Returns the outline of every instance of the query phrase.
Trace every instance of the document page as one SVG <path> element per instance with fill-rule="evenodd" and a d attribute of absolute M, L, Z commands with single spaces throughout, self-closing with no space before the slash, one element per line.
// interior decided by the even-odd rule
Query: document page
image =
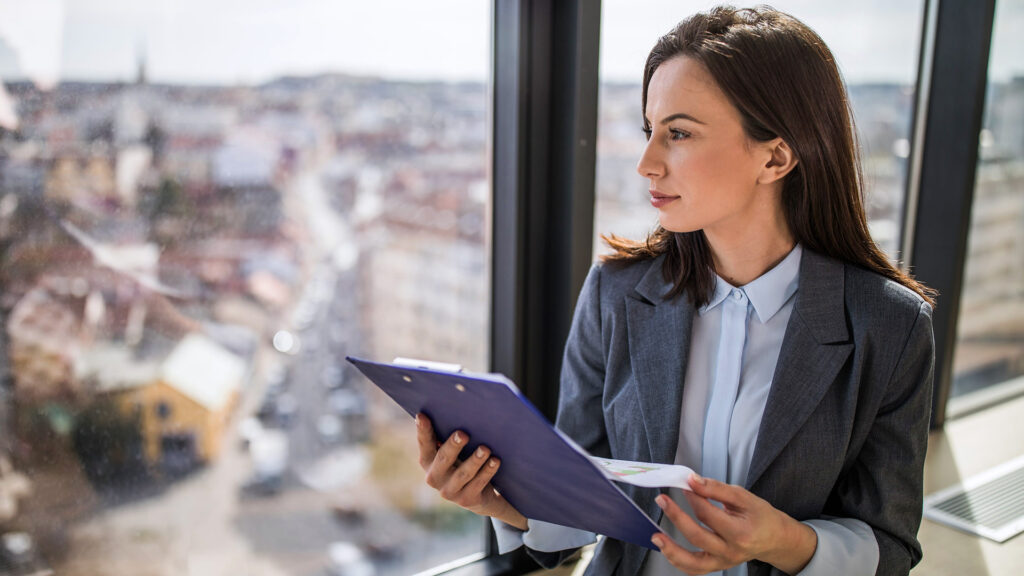
<path fill-rule="evenodd" d="M 688 480 L 693 471 L 689 468 L 681 465 L 670 465 L 609 459 L 590 456 L 591 461 L 595 463 L 608 479 L 633 485 L 652 488 L 667 487 L 673 487 L 691 491 Z"/>

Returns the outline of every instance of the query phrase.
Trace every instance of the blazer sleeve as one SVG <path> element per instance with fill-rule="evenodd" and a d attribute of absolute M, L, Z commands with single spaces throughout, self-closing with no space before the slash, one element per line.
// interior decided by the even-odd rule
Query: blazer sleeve
<path fill-rule="evenodd" d="M 923 471 L 931 412 L 934 364 L 934 349 L 931 308 L 927 303 L 921 303 L 918 313 L 884 393 L 881 404 L 863 446 L 850 470 L 843 476 L 833 492 L 829 508 L 832 514 L 861 519 L 870 526 L 878 543 L 879 559 L 876 575 L 906 575 L 921 559 L 922 551 L 916 536 L 921 522 L 923 499 Z"/>
<path fill-rule="evenodd" d="M 556 426 L 593 455 L 609 456 L 608 440 L 603 423 L 602 397 L 605 367 L 603 348 L 600 299 L 601 265 L 594 265 L 588 274 L 578 300 L 564 352 L 560 382 L 559 402 Z M 552 568 L 574 556 L 576 548 L 557 552 L 542 552 L 527 546 L 527 553 L 544 568 Z"/>
<path fill-rule="evenodd" d="M 610 457 L 609 443 L 605 428 L 602 402 L 605 374 L 605 359 L 601 304 L 601 265 L 594 265 L 588 274 L 579 298 L 564 352 L 560 382 L 559 403 L 556 426 L 590 453 L 597 456 Z"/>

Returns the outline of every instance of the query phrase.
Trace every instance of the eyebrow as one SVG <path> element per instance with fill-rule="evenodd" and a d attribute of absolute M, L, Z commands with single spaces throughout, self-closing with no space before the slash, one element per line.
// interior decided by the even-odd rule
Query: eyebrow
<path fill-rule="evenodd" d="M 660 122 L 661 125 L 665 125 L 674 120 L 680 119 L 684 120 L 688 120 L 698 124 L 704 125 L 705 123 L 690 115 L 685 113 L 676 113 L 663 118 Z"/>
<path fill-rule="evenodd" d="M 686 113 L 676 113 L 663 118 L 660 122 L 661 125 L 665 125 L 674 120 L 680 119 L 685 120 L 691 121 L 698 124 L 705 125 L 707 124 L 701 121 L 694 117 Z M 644 120 L 650 123 L 645 116 Z"/>

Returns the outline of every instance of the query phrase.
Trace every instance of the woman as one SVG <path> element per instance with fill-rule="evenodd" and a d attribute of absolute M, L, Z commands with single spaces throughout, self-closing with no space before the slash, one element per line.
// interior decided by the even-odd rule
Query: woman
<path fill-rule="evenodd" d="M 933 354 L 930 291 L 892 266 L 870 238 L 863 203 L 861 178 L 846 93 L 832 55 L 814 32 L 792 17 L 767 8 L 744 10 L 718 8 L 683 21 L 651 50 L 644 72 L 642 110 L 648 141 L 637 170 L 650 184 L 650 203 L 658 210 L 660 227 L 642 244 L 609 237 L 615 252 L 592 270 L 581 293 L 565 352 L 557 426 L 593 454 L 620 459 L 684 464 L 696 470 L 690 492 L 625 489 L 666 531 L 652 539 L 662 553 L 604 538 L 595 553 L 587 574 L 769 574 L 906 574 L 922 557 L 916 534 L 921 519 L 922 473 L 931 401 Z M 467 437 L 459 431 L 437 449 L 428 419 L 418 419 L 422 463 L 429 483 L 447 499 L 494 519 L 503 549 L 524 543 L 542 564 L 553 565 L 568 555 L 560 550 L 587 542 L 591 535 L 526 519 L 487 485 L 500 464 L 483 447 L 465 463 L 455 459 Z"/>

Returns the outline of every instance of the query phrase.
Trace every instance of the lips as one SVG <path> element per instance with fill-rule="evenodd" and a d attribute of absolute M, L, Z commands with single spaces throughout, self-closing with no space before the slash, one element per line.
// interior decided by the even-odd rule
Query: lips
<path fill-rule="evenodd" d="M 650 202 L 656 208 L 660 208 L 667 205 L 675 200 L 679 199 L 679 196 L 675 196 L 662 193 L 656 190 L 650 190 L 651 199 Z"/>

